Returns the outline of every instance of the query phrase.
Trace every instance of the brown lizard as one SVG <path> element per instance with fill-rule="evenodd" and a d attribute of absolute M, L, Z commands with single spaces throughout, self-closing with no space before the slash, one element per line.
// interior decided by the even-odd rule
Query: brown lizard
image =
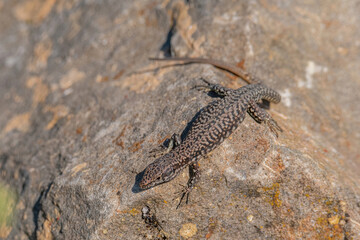
<path fill-rule="evenodd" d="M 169 145 L 171 148 L 166 154 L 156 159 L 154 162 L 147 166 L 141 179 L 139 185 L 141 189 L 147 189 L 172 180 L 186 167 L 189 166 L 190 178 L 187 185 L 183 191 L 178 208 L 185 195 L 187 196 L 186 202 L 188 202 L 188 197 L 195 184 L 199 179 L 200 173 L 197 161 L 222 143 L 238 126 L 244 119 L 247 112 L 257 123 L 265 123 L 276 136 L 278 136 L 277 132 L 282 130 L 275 121 L 264 109 L 258 106 L 263 100 L 275 103 L 279 103 L 282 97 L 275 91 L 260 83 L 256 83 L 249 75 L 240 69 L 220 61 L 200 58 L 170 58 L 162 59 L 152 58 L 152 60 L 171 61 L 182 61 L 184 64 L 189 63 L 207 63 L 228 71 L 242 78 L 250 84 L 238 89 L 230 89 L 217 84 L 212 84 L 204 80 L 206 86 L 199 86 L 200 88 L 215 92 L 222 97 L 206 106 L 200 111 L 198 116 L 191 126 L 188 133 L 182 142 L 177 134 L 174 134 Z"/>

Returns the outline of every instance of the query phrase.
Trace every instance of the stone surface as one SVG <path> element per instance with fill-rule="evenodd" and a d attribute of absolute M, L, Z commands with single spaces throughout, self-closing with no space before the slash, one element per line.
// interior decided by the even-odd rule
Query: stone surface
<path fill-rule="evenodd" d="M 180 238 L 199 239 L 355 239 L 360 239 L 360 134 L 359 82 L 360 66 L 360 6 L 358 1 L 167 1 L 135 1 L 35 0 L 23 1 L 0 0 L 0 172 L 1 182 L 17 193 L 13 225 L 2 226 L 1 236 L 6 239 L 134 239 Z M 190 196 L 190 203 L 176 210 L 181 188 L 187 181 L 187 171 L 168 183 L 143 192 L 134 192 L 135 176 L 154 160 L 148 153 L 174 133 L 181 133 L 199 109 L 212 100 L 210 96 L 192 89 L 202 77 L 235 89 L 244 83 L 230 74 L 206 65 L 159 67 L 167 64 L 147 61 L 150 56 L 170 56 L 199 56 L 219 59 L 239 65 L 282 94 L 283 101 L 271 107 L 270 113 L 285 130 L 277 140 L 267 128 L 247 117 L 235 133 L 201 162 L 202 178 Z M 146 204 L 150 207 L 163 229 L 163 233 L 146 225 L 140 211 Z"/>

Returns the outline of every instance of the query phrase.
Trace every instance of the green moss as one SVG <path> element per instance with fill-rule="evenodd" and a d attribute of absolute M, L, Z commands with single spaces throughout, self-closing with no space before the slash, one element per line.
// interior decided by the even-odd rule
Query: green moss
<path fill-rule="evenodd" d="M 15 208 L 17 200 L 16 194 L 9 188 L 0 183 L 0 238 L 6 238 L 8 234 L 9 234 L 12 228 L 11 228 L 14 217 Z"/>

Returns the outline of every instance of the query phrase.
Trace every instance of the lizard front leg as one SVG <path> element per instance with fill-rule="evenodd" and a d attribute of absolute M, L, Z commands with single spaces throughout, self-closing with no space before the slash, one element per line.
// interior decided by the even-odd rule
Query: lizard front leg
<path fill-rule="evenodd" d="M 180 145 L 181 143 L 181 139 L 179 135 L 175 133 L 171 136 L 171 138 L 170 139 L 166 139 L 162 145 L 158 148 L 151 150 L 150 153 L 151 154 L 156 158 L 169 152 L 174 148 Z M 164 147 L 164 143 L 167 141 L 169 141 L 167 147 Z"/>
<path fill-rule="evenodd" d="M 234 89 L 224 87 L 218 84 L 213 84 L 209 82 L 203 78 L 200 79 L 207 85 L 198 85 L 194 87 L 196 89 L 208 92 L 209 91 L 214 92 L 220 96 L 223 97 L 228 95 L 235 90 L 232 90 Z"/>
<path fill-rule="evenodd" d="M 200 172 L 199 164 L 196 162 L 195 162 L 189 165 L 189 179 L 187 185 L 182 191 L 181 193 L 182 193 L 179 204 L 177 205 L 177 209 L 180 207 L 181 203 L 185 196 L 186 196 L 186 204 L 188 204 L 189 196 L 190 192 L 191 192 L 195 185 L 199 180 L 201 175 L 201 170 Z"/>

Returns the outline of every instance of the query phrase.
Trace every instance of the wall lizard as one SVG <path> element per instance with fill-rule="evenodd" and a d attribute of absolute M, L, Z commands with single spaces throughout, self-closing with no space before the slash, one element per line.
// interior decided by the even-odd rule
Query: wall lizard
<path fill-rule="evenodd" d="M 179 207 L 186 194 L 186 204 L 188 201 L 189 194 L 200 177 L 200 171 L 197 161 L 222 143 L 238 126 L 245 119 L 246 111 L 257 123 L 265 123 L 276 136 L 278 136 L 278 131 L 282 131 L 274 119 L 262 108 L 258 105 L 263 101 L 266 101 L 275 103 L 279 103 L 281 99 L 279 93 L 256 81 L 242 70 L 221 61 L 201 58 L 153 58 L 150 60 L 173 61 L 180 61 L 185 64 L 190 63 L 206 63 L 230 72 L 242 78 L 249 84 L 238 89 L 230 89 L 217 84 L 212 84 L 203 79 L 206 85 L 197 87 L 214 92 L 223 97 L 210 103 L 200 111 L 198 116 L 192 124 L 186 136 L 181 143 L 179 135 L 174 134 L 171 139 L 168 152 L 146 167 L 139 184 L 141 189 L 148 189 L 158 185 L 172 180 L 185 168 L 189 166 L 190 177 L 188 181 L 187 186 L 183 189 L 180 201 L 177 207 Z"/>

